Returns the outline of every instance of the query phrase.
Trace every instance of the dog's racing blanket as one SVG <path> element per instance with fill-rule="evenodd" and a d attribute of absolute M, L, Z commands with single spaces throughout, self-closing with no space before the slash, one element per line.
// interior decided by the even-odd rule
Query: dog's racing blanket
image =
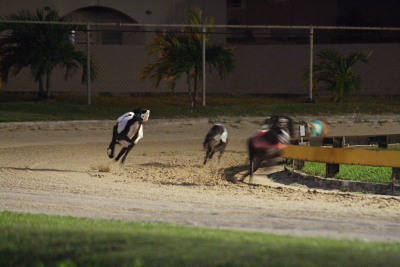
<path fill-rule="evenodd" d="M 134 140 L 134 143 L 137 144 L 139 140 L 143 138 L 143 124 L 142 126 L 141 124 L 139 129 L 137 138 Z"/>
<path fill-rule="evenodd" d="M 254 148 L 259 149 L 272 149 L 281 150 L 287 147 L 286 145 L 281 142 L 279 142 L 276 144 L 272 144 L 265 140 L 264 136 L 270 131 L 268 130 L 260 130 L 257 135 L 252 138 L 252 140 Z"/>
<path fill-rule="evenodd" d="M 117 120 L 118 122 L 118 127 L 117 132 L 120 133 L 125 129 L 127 122 L 133 118 L 135 114 L 132 112 L 128 112 L 118 118 Z"/>
<path fill-rule="evenodd" d="M 326 134 L 326 126 L 325 122 L 318 120 L 313 120 L 308 123 L 309 125 L 312 129 L 311 137 L 314 137 L 324 135 Z"/>
<path fill-rule="evenodd" d="M 225 128 L 223 133 L 220 138 L 221 138 L 221 141 L 225 143 L 227 142 L 228 134 L 227 129 Z"/>
<path fill-rule="evenodd" d="M 117 131 L 119 135 L 126 127 L 128 122 L 129 121 L 133 119 L 135 115 L 134 112 L 128 112 L 118 118 L 117 120 L 118 122 L 118 126 Z M 137 136 L 135 140 L 132 141 L 136 144 L 137 144 L 139 140 L 143 138 L 143 126 L 144 125 L 140 124 Z M 128 132 L 128 136 L 131 140 L 134 137 L 135 133 L 132 133 Z M 126 142 L 121 145 L 127 146 L 130 144 Z"/>
<path fill-rule="evenodd" d="M 219 134 L 215 135 L 214 138 L 217 142 L 222 141 L 224 143 L 228 142 L 227 141 L 228 136 L 228 132 L 226 128 L 223 124 L 216 124 L 218 125 L 222 127 L 223 127 L 224 130 L 222 134 L 221 135 Z"/>

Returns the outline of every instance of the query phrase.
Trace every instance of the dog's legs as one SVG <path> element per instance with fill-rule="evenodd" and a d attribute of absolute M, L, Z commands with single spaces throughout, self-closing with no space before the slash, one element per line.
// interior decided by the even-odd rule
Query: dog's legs
<path fill-rule="evenodd" d="M 213 150 L 209 153 L 209 157 L 207 158 L 212 159 L 215 153 L 215 150 Z"/>
<path fill-rule="evenodd" d="M 249 183 L 251 183 L 253 179 L 253 175 L 255 171 L 257 171 L 263 161 L 263 157 L 260 155 L 255 155 L 253 159 L 250 163 L 250 174 Z"/>
<path fill-rule="evenodd" d="M 212 159 L 215 153 L 215 152 L 214 148 L 210 149 L 211 148 L 207 149 L 206 156 L 204 162 L 204 166 L 207 162 L 207 160 Z"/>
<path fill-rule="evenodd" d="M 254 158 L 252 157 L 250 157 L 250 162 L 248 171 L 244 174 L 240 180 L 242 183 L 246 177 L 249 176 L 249 182 L 250 184 L 253 178 L 253 174 L 255 170 L 254 169 Z"/>
<path fill-rule="evenodd" d="M 261 164 L 263 161 L 263 156 L 258 155 L 258 157 L 257 155 L 253 161 L 253 173 L 258 170 L 258 169 L 261 165 Z"/>
<path fill-rule="evenodd" d="M 118 161 L 121 157 L 122 156 L 125 154 L 128 149 L 127 147 L 123 147 L 115 159 L 115 161 Z"/>
<path fill-rule="evenodd" d="M 133 144 L 129 146 L 126 151 L 121 160 L 121 163 L 124 163 L 126 159 L 128 154 L 134 146 L 136 144 Z"/>
<path fill-rule="evenodd" d="M 250 166 L 249 170 L 245 173 L 239 181 L 243 182 L 245 178 L 251 174 L 252 173 L 251 168 L 254 157 L 254 148 L 252 144 L 252 140 L 250 138 L 247 143 L 249 155 Z"/>
<path fill-rule="evenodd" d="M 114 151 L 116 143 L 117 134 L 117 129 L 118 125 L 116 124 L 113 128 L 113 132 L 111 141 L 107 150 L 107 154 L 109 158 L 113 158 L 114 156 Z"/>
<path fill-rule="evenodd" d="M 239 181 L 243 182 L 246 177 L 249 176 L 250 176 L 249 178 L 250 182 L 252 180 L 252 176 L 254 171 L 253 170 L 254 163 L 254 159 L 252 155 L 250 155 L 250 162 L 248 171 L 245 172 L 245 173 Z"/>
<path fill-rule="evenodd" d="M 254 159 L 252 160 L 250 160 L 249 171 L 249 183 L 251 183 L 253 179 L 254 167 Z"/>
<path fill-rule="evenodd" d="M 253 178 L 254 168 L 254 162 L 257 156 L 256 155 L 256 151 L 253 145 L 252 140 L 249 140 L 248 144 L 249 150 L 249 158 L 250 162 L 248 175 L 250 176 L 249 179 L 249 183 L 251 183 Z"/>
<path fill-rule="evenodd" d="M 224 149 L 221 149 L 219 153 L 218 159 L 218 163 L 220 163 L 222 156 L 224 152 Z"/>
<path fill-rule="evenodd" d="M 207 150 L 205 158 L 203 164 L 205 165 L 207 162 L 209 156 L 210 150 Z"/>

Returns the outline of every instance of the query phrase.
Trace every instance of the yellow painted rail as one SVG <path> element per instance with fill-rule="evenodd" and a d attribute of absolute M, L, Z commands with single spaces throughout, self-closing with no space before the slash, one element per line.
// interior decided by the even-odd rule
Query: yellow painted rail
<path fill-rule="evenodd" d="M 338 148 L 326 147 L 313 147 L 293 145 L 288 145 L 284 152 L 283 157 L 296 160 L 318 162 L 338 164 L 361 165 L 383 167 L 391 167 L 400 168 L 400 151 L 367 150 L 367 149 Z"/>

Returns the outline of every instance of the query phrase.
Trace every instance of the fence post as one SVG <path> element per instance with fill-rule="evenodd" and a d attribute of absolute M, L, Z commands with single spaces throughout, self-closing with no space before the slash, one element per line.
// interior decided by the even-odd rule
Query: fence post
<path fill-rule="evenodd" d="M 381 148 L 388 148 L 388 137 L 386 136 L 379 136 L 378 139 L 378 147 Z"/>
<path fill-rule="evenodd" d="M 90 67 L 91 69 L 90 50 L 90 23 L 88 23 L 87 26 L 87 33 L 86 37 L 87 45 L 86 47 L 87 51 L 87 89 L 88 101 L 88 105 L 91 105 L 91 74 Z"/>
<path fill-rule="evenodd" d="M 203 25 L 202 30 L 202 70 L 202 86 L 203 92 L 202 105 L 205 106 L 206 106 L 206 29 Z"/>
<path fill-rule="evenodd" d="M 309 74 L 310 78 L 309 85 L 309 96 L 311 103 L 313 99 L 313 55 L 314 45 L 313 47 L 314 39 L 314 31 L 313 26 L 311 26 L 310 31 L 310 59 Z"/>
<path fill-rule="evenodd" d="M 392 170 L 392 191 L 393 195 L 395 192 L 395 188 L 396 184 L 400 184 L 400 168 L 397 168 L 393 167 Z"/>
<path fill-rule="evenodd" d="M 309 146 L 309 145 L 308 141 L 307 143 L 303 142 L 303 137 L 305 137 L 305 127 L 304 125 L 300 125 L 299 128 L 300 142 L 297 141 L 296 144 L 298 145 L 305 146 Z M 305 161 L 297 160 L 293 160 L 293 169 L 296 170 L 302 170 L 302 169 L 305 165 Z"/>
<path fill-rule="evenodd" d="M 337 164 L 326 163 L 326 177 L 334 177 L 340 170 L 340 166 L 341 165 Z M 344 137 L 334 137 L 333 140 L 333 147 L 338 148 L 342 148 L 344 147 L 345 139 Z"/>

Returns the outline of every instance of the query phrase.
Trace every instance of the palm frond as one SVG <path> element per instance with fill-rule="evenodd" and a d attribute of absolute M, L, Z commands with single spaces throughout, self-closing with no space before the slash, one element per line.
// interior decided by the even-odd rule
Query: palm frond
<path fill-rule="evenodd" d="M 326 90 L 331 91 L 334 97 L 334 101 L 340 101 L 347 95 L 354 91 L 361 90 L 361 77 L 352 70 L 352 67 L 359 61 L 366 63 L 368 60 L 372 52 L 365 51 L 363 52 L 351 52 L 347 53 L 343 56 L 338 53 L 338 52 L 328 48 L 320 51 L 317 55 L 318 57 L 317 64 L 313 65 L 313 84 L 317 85 L 317 90 Z M 305 67 L 302 71 L 302 76 L 304 80 L 307 80 L 309 76 L 309 69 Z"/>
<path fill-rule="evenodd" d="M 171 31 L 154 35 L 148 47 L 147 56 L 155 56 L 155 62 L 144 67 L 140 73 L 139 77 L 140 81 L 144 81 L 148 79 L 154 80 L 157 88 L 163 80 L 173 88 L 185 76 L 187 77 L 188 89 L 190 95 L 192 88 L 196 92 L 197 83 L 202 72 L 202 43 L 203 33 L 201 27 L 190 27 L 181 32 Z M 217 69 L 221 79 L 234 70 L 234 59 L 233 50 L 219 45 L 208 45 L 210 34 L 214 29 L 207 27 L 205 35 L 206 39 L 206 62 L 208 70 Z M 212 25 L 215 20 L 202 18 L 202 11 L 198 8 L 192 8 L 187 11 L 187 24 L 194 25 Z"/>
<path fill-rule="evenodd" d="M 66 21 L 60 16 L 58 11 L 52 9 L 47 12 L 43 10 L 37 10 L 34 12 L 24 10 L 2 17 L 4 19 L 9 21 L 13 20 L 24 21 L 48 21 L 48 24 L 34 24 L 14 23 L 10 22 L 1 24 L 1 29 L 7 33 L 0 40 L 0 67 L 3 71 L 2 76 L 5 81 L 8 81 L 8 76 L 11 74 L 17 75 L 22 68 L 29 67 L 34 78 L 38 82 L 42 80 L 45 75 L 51 74 L 54 68 L 60 67 L 65 69 L 65 78 L 70 79 L 78 68 L 83 68 L 82 82 L 86 81 L 87 55 L 83 52 L 78 52 L 70 42 L 70 35 L 72 30 L 80 30 L 82 26 L 70 24 L 55 24 L 50 22 L 55 22 Z M 97 76 L 98 69 L 91 56 L 91 79 Z"/>

